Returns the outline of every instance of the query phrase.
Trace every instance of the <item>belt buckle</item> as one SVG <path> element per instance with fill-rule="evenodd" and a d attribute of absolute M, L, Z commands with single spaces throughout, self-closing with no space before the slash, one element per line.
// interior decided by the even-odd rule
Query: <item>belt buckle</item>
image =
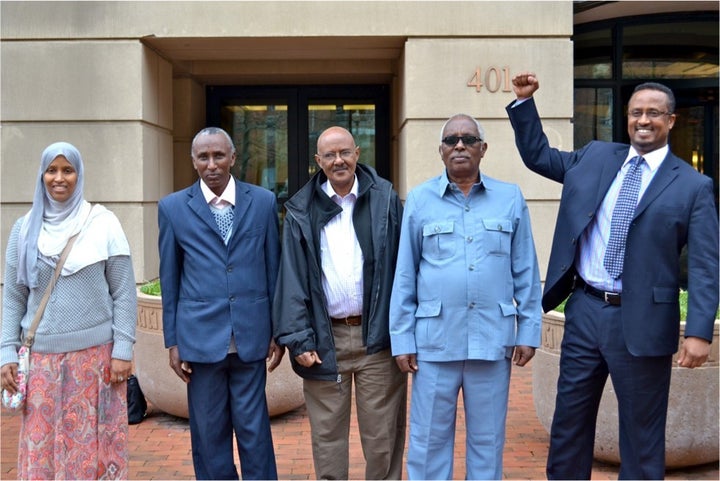
<path fill-rule="evenodd" d="M 608 292 L 604 292 L 604 299 L 606 303 L 615 306 L 619 306 L 620 304 L 620 294 L 618 293 Z"/>
<path fill-rule="evenodd" d="M 343 324 L 343 325 L 352 327 L 361 325 L 360 316 L 345 316 L 347 317 L 337 318 L 332 318 L 331 316 L 331 321 L 334 323 Z M 353 320 L 358 319 L 357 323 Z"/>

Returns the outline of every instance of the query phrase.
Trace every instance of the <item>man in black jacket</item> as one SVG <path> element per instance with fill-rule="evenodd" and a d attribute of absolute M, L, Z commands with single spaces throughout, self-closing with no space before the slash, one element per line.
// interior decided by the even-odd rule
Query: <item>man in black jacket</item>
<path fill-rule="evenodd" d="M 360 435 L 367 466 L 364 479 L 401 479 L 406 419 L 407 375 L 400 372 L 391 354 L 388 312 L 396 260 L 402 214 L 402 205 L 390 182 L 383 179 L 370 167 L 357 163 L 360 152 L 350 132 L 340 127 L 330 127 L 318 137 L 315 159 L 321 170 L 285 204 L 287 214 L 284 222 L 281 263 L 273 311 L 274 335 L 280 345 L 288 347 L 295 372 L 304 378 L 304 393 L 311 426 L 314 463 L 317 479 L 348 479 L 348 444 L 353 379 Z"/>

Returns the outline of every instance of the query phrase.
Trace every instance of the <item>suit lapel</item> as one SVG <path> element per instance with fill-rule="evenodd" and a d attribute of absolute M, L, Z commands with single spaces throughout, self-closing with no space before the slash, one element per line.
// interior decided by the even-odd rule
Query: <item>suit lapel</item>
<path fill-rule="evenodd" d="M 247 213 L 253 199 L 246 185 L 234 179 L 236 185 L 236 195 L 234 213 L 232 235 L 229 243 L 231 243 L 238 238 L 238 233 L 244 217 Z"/>
<path fill-rule="evenodd" d="M 604 199 L 610 187 L 629 152 L 629 147 L 615 151 L 611 156 L 611 160 L 602 163 L 602 170 L 598 179 L 596 197 L 594 206 L 596 211 Z"/>
<path fill-rule="evenodd" d="M 203 195 L 198 181 L 194 185 L 190 193 L 190 198 L 188 202 L 189 208 L 213 231 L 221 238 L 221 235 L 217 224 Z"/>
<path fill-rule="evenodd" d="M 669 151 L 668 154 L 661 164 L 643 195 L 635 211 L 634 218 L 638 217 L 648 206 L 652 202 L 656 199 L 661 192 L 677 177 L 679 164 L 677 163 L 684 162 Z"/>

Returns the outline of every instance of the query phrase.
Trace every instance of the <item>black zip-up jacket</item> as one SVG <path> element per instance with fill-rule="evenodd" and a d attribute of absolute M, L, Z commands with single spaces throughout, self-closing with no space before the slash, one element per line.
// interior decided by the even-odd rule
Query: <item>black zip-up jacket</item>
<path fill-rule="evenodd" d="M 320 187 L 328 179 L 321 170 L 291 198 L 285 203 L 286 215 L 284 222 L 281 261 L 273 308 L 274 336 L 279 344 L 288 347 L 293 369 L 303 378 L 321 380 L 339 380 L 334 341 L 321 279 L 320 236 L 322 228 L 342 210 Z M 364 257 L 363 272 L 363 305 L 362 322 L 363 339 L 368 355 L 390 348 L 389 323 L 389 305 L 395 269 L 402 216 L 402 205 L 390 182 L 378 176 L 373 168 L 358 163 L 355 171 L 359 184 L 358 198 L 353 213 L 353 225 Z M 295 362 L 295 356 L 315 350 L 323 362 L 307 368 Z"/>

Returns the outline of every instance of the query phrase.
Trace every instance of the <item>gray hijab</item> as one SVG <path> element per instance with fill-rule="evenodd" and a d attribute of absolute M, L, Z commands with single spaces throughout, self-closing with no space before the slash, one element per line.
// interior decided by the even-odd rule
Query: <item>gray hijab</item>
<path fill-rule="evenodd" d="M 84 168 L 80 152 L 72 145 L 66 142 L 57 142 L 48 146 L 42 154 L 31 211 L 25 216 L 19 235 L 17 248 L 18 252 L 17 283 L 32 288 L 38 287 L 38 271 L 37 267 L 38 255 L 38 238 L 44 222 L 54 226 L 61 225 L 66 219 L 75 217 L 83 205 Z M 57 156 L 64 156 L 77 172 L 77 181 L 74 192 L 66 201 L 62 202 L 55 201 L 46 190 L 44 180 L 44 174 L 50 164 Z"/>

